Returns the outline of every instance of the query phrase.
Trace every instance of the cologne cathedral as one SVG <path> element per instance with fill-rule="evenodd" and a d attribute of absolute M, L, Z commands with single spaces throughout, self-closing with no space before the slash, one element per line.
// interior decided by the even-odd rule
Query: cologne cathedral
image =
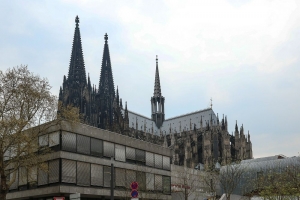
<path fill-rule="evenodd" d="M 151 116 L 147 117 L 131 111 L 127 107 L 127 101 L 123 107 L 122 99 L 119 96 L 118 88 L 115 89 L 108 43 L 108 34 L 104 35 L 104 47 L 98 88 L 91 84 L 90 77 L 86 75 L 79 25 L 78 15 L 75 19 L 75 29 L 68 75 L 63 77 L 63 83 L 59 93 L 59 99 L 65 107 L 67 105 L 72 105 L 78 108 L 81 115 L 83 123 L 103 129 L 115 132 L 160 145 L 173 149 L 174 154 L 172 159 L 172 163 L 178 165 L 182 165 L 193 168 L 204 167 L 208 167 L 218 163 L 225 164 L 235 160 L 252 159 L 252 145 L 249 132 L 246 134 L 242 125 L 239 129 L 236 121 L 234 134 L 228 133 L 227 116 L 223 116 L 221 120 L 214 112 L 212 107 L 167 119 L 165 119 L 165 111 L 164 107 L 165 99 L 162 95 L 158 64 L 158 59 L 156 56 L 156 68 L 154 86 L 154 92 L 151 98 Z"/>

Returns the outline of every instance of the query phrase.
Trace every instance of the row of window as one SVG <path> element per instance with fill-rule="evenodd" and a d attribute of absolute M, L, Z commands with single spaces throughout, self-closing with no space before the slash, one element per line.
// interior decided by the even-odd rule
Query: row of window
<path fill-rule="evenodd" d="M 149 152 L 142 150 L 129 147 L 122 145 L 116 144 L 98 139 L 85 136 L 77 134 L 66 132 L 61 133 L 61 150 L 95 156 L 100 157 L 105 157 L 109 158 L 113 157 L 116 161 L 135 163 L 161 169 L 170 170 L 170 157 L 160 155 Z M 55 146 L 60 145 L 60 133 L 58 132 L 45 135 L 39 137 L 39 146 L 47 146 L 51 147 Z"/>
<path fill-rule="evenodd" d="M 11 185 L 10 190 L 14 190 L 18 189 L 21 190 L 45 185 L 56 183 L 64 183 L 75 184 L 79 186 L 87 186 L 110 187 L 111 171 L 111 167 L 71 160 L 63 159 L 57 159 L 46 162 L 46 169 L 42 170 L 37 170 L 37 167 L 33 167 L 29 169 L 22 167 L 15 173 L 16 177 L 15 182 Z M 129 170 L 118 168 L 114 168 L 114 184 L 116 188 L 120 188 L 129 189 L 132 182 L 136 180 L 139 184 L 139 191 L 158 191 L 166 194 L 170 194 L 171 184 L 171 178 L 167 176 L 157 175 L 157 174 L 141 172 L 142 171 Z M 10 177 L 14 176 L 13 172 Z M 61 169 L 60 166 L 60 161 L 61 163 Z"/>

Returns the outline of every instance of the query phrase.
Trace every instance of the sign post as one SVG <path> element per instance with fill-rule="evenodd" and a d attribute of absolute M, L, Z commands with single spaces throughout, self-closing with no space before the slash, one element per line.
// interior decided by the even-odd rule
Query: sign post
<path fill-rule="evenodd" d="M 132 191 L 131 190 L 131 195 L 132 199 L 137 200 L 138 198 L 138 190 L 137 192 L 138 186 L 138 182 L 132 182 L 130 186 Z"/>

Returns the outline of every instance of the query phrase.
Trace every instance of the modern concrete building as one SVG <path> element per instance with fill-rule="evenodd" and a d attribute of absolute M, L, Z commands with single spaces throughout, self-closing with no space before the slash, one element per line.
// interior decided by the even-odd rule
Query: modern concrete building
<path fill-rule="evenodd" d="M 20 168 L 17 173 L 17 177 L 8 194 L 6 199 L 37 199 L 42 200 L 51 199 L 54 197 L 64 197 L 68 199 L 70 194 L 75 193 L 80 193 L 82 199 L 109 199 L 110 194 L 111 164 L 114 166 L 114 193 L 115 199 L 127 199 L 131 196 L 129 188 L 131 182 L 136 181 L 139 183 L 139 198 L 156 199 L 171 199 L 171 169 L 170 164 L 171 150 L 155 144 L 143 141 L 137 139 L 83 124 L 74 124 L 64 121 L 57 125 L 50 127 L 46 134 L 40 135 L 38 140 L 40 146 L 48 146 L 52 148 L 52 151 L 45 161 L 48 167 L 48 172 L 43 171 L 36 168 L 29 170 L 24 168 Z"/>

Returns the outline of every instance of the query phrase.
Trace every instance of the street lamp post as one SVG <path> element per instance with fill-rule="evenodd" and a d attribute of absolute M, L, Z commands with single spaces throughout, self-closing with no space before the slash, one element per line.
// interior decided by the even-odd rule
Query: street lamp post
<path fill-rule="evenodd" d="M 110 190 L 110 200 L 114 200 L 114 170 L 113 157 L 111 157 L 111 175 Z"/>

